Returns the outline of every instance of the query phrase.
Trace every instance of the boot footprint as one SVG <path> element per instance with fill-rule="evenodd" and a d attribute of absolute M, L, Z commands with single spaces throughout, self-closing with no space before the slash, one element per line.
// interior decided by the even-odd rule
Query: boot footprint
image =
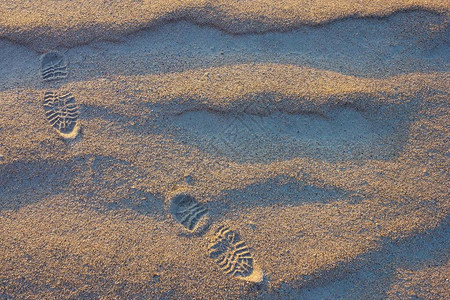
<path fill-rule="evenodd" d="M 204 219 L 208 212 L 206 205 L 198 201 L 192 196 L 188 194 L 181 193 L 174 196 L 170 201 L 170 211 L 174 219 L 188 230 L 193 233 L 199 226 L 200 222 Z"/>
<path fill-rule="evenodd" d="M 79 129 L 78 119 L 79 115 L 79 109 L 72 94 L 68 92 L 46 92 L 44 97 L 44 101 L 43 105 L 45 112 L 46 117 L 51 126 L 56 129 L 61 136 L 67 139 L 72 139 L 76 137 L 78 133 Z"/>
<path fill-rule="evenodd" d="M 43 105 L 46 117 L 51 126 L 55 128 L 62 137 L 66 139 L 72 139 L 77 136 L 80 128 L 78 121 L 79 115 L 80 115 L 78 105 L 76 104 L 74 96 L 70 92 L 48 91 L 45 92 Z M 51 51 L 42 55 L 40 59 L 40 73 L 42 80 L 46 82 L 66 79 L 68 74 L 67 67 L 68 63 L 66 57 L 58 51 Z"/>
<path fill-rule="evenodd" d="M 64 55 L 56 51 L 51 51 L 53 52 L 48 52 L 42 55 L 40 60 L 41 62 L 41 66 L 40 70 L 41 78 L 45 81 L 49 81 L 65 79 L 68 74 L 67 67 L 68 63 Z"/>
<path fill-rule="evenodd" d="M 263 279 L 263 273 L 258 266 L 256 266 L 252 255 L 246 244 L 238 233 L 225 226 L 220 226 L 216 231 L 209 246 L 209 256 L 214 259 L 216 263 L 224 273 L 240 279 L 252 282 L 261 282 Z"/>

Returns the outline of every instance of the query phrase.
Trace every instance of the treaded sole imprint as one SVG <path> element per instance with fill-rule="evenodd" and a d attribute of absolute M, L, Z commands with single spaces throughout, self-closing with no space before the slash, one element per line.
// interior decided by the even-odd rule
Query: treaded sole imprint
<path fill-rule="evenodd" d="M 52 51 L 44 54 L 41 57 L 41 76 L 44 81 L 60 80 L 66 78 L 68 74 L 67 67 L 67 62 L 63 54 L 56 51 Z"/>
<path fill-rule="evenodd" d="M 79 129 L 78 119 L 79 115 L 79 110 L 74 98 L 71 93 L 67 92 L 60 93 L 56 92 L 46 92 L 44 98 L 44 108 L 46 117 L 49 122 L 60 134 L 62 136 L 69 139 L 74 138 L 77 136 Z"/>
<path fill-rule="evenodd" d="M 247 246 L 238 233 L 224 226 L 220 226 L 216 231 L 214 236 L 209 246 L 209 256 L 214 259 L 219 267 L 224 273 L 243 280 L 254 282 L 261 282 L 263 279 L 263 273 L 259 268 L 255 266 L 254 260 Z"/>
<path fill-rule="evenodd" d="M 205 205 L 197 201 L 193 196 L 186 194 L 178 194 L 172 198 L 170 206 L 170 211 L 176 221 L 178 222 L 190 231 L 195 231 L 198 225 L 201 220 L 208 212 L 208 211 Z"/>

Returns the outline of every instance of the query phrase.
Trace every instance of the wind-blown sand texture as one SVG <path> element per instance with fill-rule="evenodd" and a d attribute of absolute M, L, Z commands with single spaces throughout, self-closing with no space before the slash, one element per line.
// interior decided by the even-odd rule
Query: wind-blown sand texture
<path fill-rule="evenodd" d="M 33 44 L 38 48 L 60 44 L 67 46 L 88 42 L 94 39 L 115 38 L 142 28 L 155 26 L 170 21 L 186 20 L 198 24 L 203 24 L 217 27 L 231 33 L 265 32 L 271 30 L 288 30 L 306 24 L 317 24 L 347 17 L 385 16 L 399 10 L 418 9 L 447 13 L 448 3 L 444 0 L 429 1 L 425 0 L 365 0 L 359 1 L 345 0 L 331 2 L 327 0 L 287 0 L 283 1 L 261 0 L 246 1 L 238 0 L 186 0 L 182 1 L 150 0 L 93 1 L 75 0 L 70 1 L 48 0 L 4 0 L 0 5 L 2 15 L 0 35 L 14 40 Z"/>
<path fill-rule="evenodd" d="M 0 2 L 0 214 L 0 298 L 48 299 L 52 298 L 221 299 L 257 298 L 268 299 L 402 299 L 414 296 L 433 299 L 448 299 L 449 219 L 449 87 L 449 52 L 448 3 L 443 1 L 245 1 L 6 1 Z M 43 104 L 48 94 L 73 96 L 77 105 L 65 110 L 78 126 L 72 140 L 61 136 Z M 43 53 L 58 50 L 54 64 L 45 64 Z M 45 82 L 48 65 L 57 69 L 57 79 Z M 179 195 L 189 195 L 188 202 L 172 201 Z"/>

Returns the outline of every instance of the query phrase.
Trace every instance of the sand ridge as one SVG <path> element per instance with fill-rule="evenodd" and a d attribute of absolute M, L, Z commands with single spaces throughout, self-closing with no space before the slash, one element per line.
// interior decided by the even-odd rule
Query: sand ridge
<path fill-rule="evenodd" d="M 115 42 L 93 42 L 83 46 L 60 50 L 70 62 L 70 74 L 67 81 L 84 81 L 99 78 L 107 79 L 118 75 L 128 76 L 175 73 L 228 66 L 248 64 L 289 65 L 331 71 L 355 77 L 382 78 L 411 73 L 447 72 L 448 66 L 446 40 L 448 28 L 448 20 L 443 16 L 424 11 L 406 11 L 380 20 L 373 18 L 351 19 L 342 20 L 317 27 L 306 27 L 287 32 L 271 32 L 259 34 L 232 35 L 210 27 L 203 27 L 183 21 L 165 24 L 154 29 L 147 29 L 125 37 Z M 42 82 L 36 75 L 40 55 L 31 49 L 0 39 L 0 52 L 0 90 L 21 87 L 41 88 Z"/>
<path fill-rule="evenodd" d="M 268 114 L 274 111 L 284 111 L 288 113 L 312 113 L 323 114 L 332 107 L 351 105 L 357 109 L 373 111 L 384 105 L 401 108 L 403 104 L 415 102 L 417 97 L 434 90 L 443 91 L 448 85 L 448 74 L 412 74 L 385 79 L 367 79 L 341 75 L 334 72 L 316 70 L 300 67 L 277 65 L 238 65 L 227 67 L 192 71 L 163 75 L 119 77 L 115 79 L 102 79 L 77 83 L 68 83 L 61 86 L 61 90 L 68 90 L 77 95 L 78 103 L 86 108 L 85 113 L 92 118 L 98 119 L 99 114 L 90 114 L 102 107 L 104 113 L 111 114 L 138 130 L 143 129 L 147 126 L 156 132 L 161 118 L 167 114 L 174 115 L 195 110 L 200 111 L 212 111 L 230 113 L 246 110 L 250 114 Z M 26 104 L 29 110 L 22 112 L 25 122 L 22 126 L 17 126 L 15 121 L 9 117 L 20 112 L 22 104 L 29 103 L 42 97 L 45 90 L 2 91 L 5 106 L 0 115 L 4 129 L 8 128 L 10 134 L 4 136 L 7 158 L 17 160 L 25 157 L 28 150 L 32 151 L 33 147 L 7 142 L 8 137 L 13 138 L 15 134 L 23 136 L 41 136 L 35 140 L 31 138 L 22 139 L 23 143 L 34 143 L 48 140 L 42 130 L 48 126 L 31 116 L 41 114 L 39 106 Z M 106 118 L 97 124 L 103 126 L 112 122 Z M 148 89 L 149 84 L 154 88 Z M 139 103 L 132 100 L 139 99 Z M 148 109 L 148 105 L 155 106 Z M 296 77 L 295 81 L 289 80 Z"/>
<path fill-rule="evenodd" d="M 417 9 L 429 10 L 447 14 L 448 8 L 446 1 L 403 0 L 394 2 L 386 0 L 342 1 L 331 2 L 324 0 L 280 1 L 270 1 L 266 0 L 250 1 L 229 0 L 215 1 L 195 0 L 170 2 L 164 1 L 136 1 L 132 0 L 99 2 L 41 0 L 37 1 L 25 0 L 18 1 L 8 0 L 0 3 L 0 13 L 3 17 L 0 23 L 0 36 L 25 44 L 40 44 L 40 47 L 72 46 L 85 43 L 97 39 L 113 39 L 137 30 L 170 21 L 185 19 L 200 24 L 208 24 L 233 33 L 265 32 L 271 30 L 287 30 L 306 24 L 318 24 L 345 17 L 353 17 L 384 16 L 400 10 Z"/>

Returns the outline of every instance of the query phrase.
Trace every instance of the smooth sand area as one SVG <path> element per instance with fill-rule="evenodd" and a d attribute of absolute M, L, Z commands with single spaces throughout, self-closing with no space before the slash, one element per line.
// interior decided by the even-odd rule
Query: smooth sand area
<path fill-rule="evenodd" d="M 63 299 L 403 299 L 413 297 L 432 299 L 449 299 L 449 149 L 450 145 L 448 23 L 449 5 L 444 1 L 321 1 L 88 1 L 1 1 L 0 6 L 0 215 L 0 299 Z"/>

